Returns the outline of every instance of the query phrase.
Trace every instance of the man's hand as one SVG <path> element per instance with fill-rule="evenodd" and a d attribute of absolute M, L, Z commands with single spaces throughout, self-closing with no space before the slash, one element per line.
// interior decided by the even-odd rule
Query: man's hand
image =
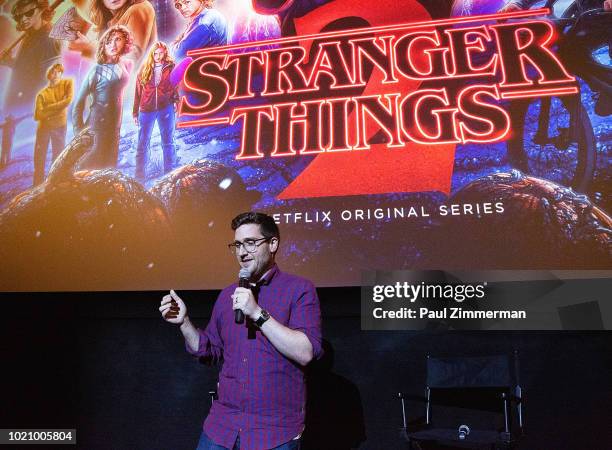
<path fill-rule="evenodd" d="M 232 303 L 233 310 L 242 310 L 245 316 L 249 317 L 254 320 L 258 318 L 261 312 L 261 309 L 255 300 L 252 290 L 240 287 L 237 287 L 232 296 L 233 304 Z"/>
<path fill-rule="evenodd" d="M 167 322 L 180 325 L 184 322 L 186 316 L 187 310 L 186 306 L 182 299 L 176 294 L 174 290 L 170 290 L 169 294 L 163 297 L 159 310 L 162 316 Z"/>
<path fill-rule="evenodd" d="M 139 126 L 139 121 L 138 116 L 134 115 L 133 117 L 135 125 L 138 126 Z"/>

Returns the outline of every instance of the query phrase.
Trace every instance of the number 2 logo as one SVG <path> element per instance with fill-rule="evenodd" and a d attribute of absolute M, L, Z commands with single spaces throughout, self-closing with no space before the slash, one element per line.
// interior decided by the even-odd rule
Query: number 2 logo
<path fill-rule="evenodd" d="M 389 148 L 384 143 L 372 143 L 370 150 L 319 154 L 277 197 L 283 199 L 376 194 L 402 192 L 439 191 L 449 194 L 454 160 L 455 145 L 444 145 L 428 146 L 409 142 L 402 148 Z M 372 2 L 349 0 L 333 0 L 294 20 L 297 36 L 318 33 L 344 18 L 352 18 L 366 26 L 375 26 L 427 21 L 432 19 L 423 6 L 415 0 L 379 0 Z M 385 94 L 393 92 L 405 95 L 417 89 L 420 83 L 416 81 L 404 80 L 391 84 L 382 84 L 383 75 L 380 71 L 372 70 L 362 95 Z M 369 141 L 379 130 L 371 125 L 367 135 Z M 308 42 L 304 46 L 308 49 Z"/>

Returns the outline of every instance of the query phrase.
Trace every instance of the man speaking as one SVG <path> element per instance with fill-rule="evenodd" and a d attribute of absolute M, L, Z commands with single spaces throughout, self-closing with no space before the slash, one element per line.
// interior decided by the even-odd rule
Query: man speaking
<path fill-rule="evenodd" d="M 304 427 L 305 399 L 304 366 L 321 354 L 321 327 L 320 308 L 314 285 L 308 280 L 281 272 L 275 262 L 280 236 L 277 225 L 271 217 L 261 213 L 249 212 L 238 215 L 232 220 L 231 227 L 234 232 L 234 241 L 228 245 L 240 265 L 239 283 L 227 287 L 220 294 L 214 306 L 211 318 L 205 329 L 196 328 L 188 317 L 186 305 L 174 291 L 164 297 L 159 310 L 166 321 L 180 326 L 188 352 L 196 356 L 223 362 L 219 377 L 218 400 L 214 402 L 206 419 L 197 450 L 299 450 L 300 437 Z"/>

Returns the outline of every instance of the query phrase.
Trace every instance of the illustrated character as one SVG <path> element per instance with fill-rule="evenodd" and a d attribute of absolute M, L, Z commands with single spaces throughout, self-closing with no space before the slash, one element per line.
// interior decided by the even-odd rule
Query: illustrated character
<path fill-rule="evenodd" d="M 156 14 L 154 8 L 148 0 L 93 0 L 90 12 L 90 19 L 94 26 L 99 38 L 109 29 L 115 26 L 124 26 L 130 31 L 133 41 L 130 57 L 135 61 L 139 61 L 147 51 L 153 42 L 157 41 L 157 35 Z M 96 50 L 96 45 L 90 38 L 80 32 L 77 32 L 77 39 L 70 42 L 68 49 L 81 52 L 83 56 L 92 58 Z"/>
<path fill-rule="evenodd" d="M 65 146 L 67 123 L 67 110 L 73 99 L 73 79 L 62 79 L 64 68 L 60 62 L 50 67 L 47 72 L 48 86 L 42 89 L 36 96 L 34 118 L 38 123 L 34 153 L 34 168 L 33 185 L 40 184 L 44 178 L 47 152 L 50 142 L 52 149 L 52 161 L 54 161 Z"/>
<path fill-rule="evenodd" d="M 139 127 L 138 141 L 136 155 L 136 178 L 144 179 L 149 151 L 149 144 L 154 125 L 157 121 L 160 132 L 164 163 L 164 173 L 170 172 L 175 164 L 176 154 L 173 135 L 175 127 L 175 106 L 179 99 L 176 86 L 172 83 L 170 75 L 174 67 L 174 62 L 170 56 L 167 45 L 162 42 L 157 42 L 152 47 L 138 75 L 136 83 L 133 107 L 133 115 L 135 122 Z"/>
<path fill-rule="evenodd" d="M 129 53 L 132 45 L 132 35 L 126 27 L 119 25 L 110 28 L 105 32 L 100 41 L 97 52 L 97 62 L 90 70 L 81 87 L 74 106 L 72 119 L 75 135 L 88 126 L 95 132 L 93 147 L 81 164 L 81 168 L 97 168 L 116 167 L 118 156 L 118 148 L 122 115 L 122 108 L 123 94 L 129 79 L 129 64 L 121 58 Z M 92 101 L 89 112 L 89 117 L 86 121 L 83 116 L 88 96 Z"/>
<path fill-rule="evenodd" d="M 214 0 L 175 0 L 175 7 L 179 12 L 188 22 L 187 26 L 183 32 L 175 41 L 173 47 L 174 59 L 181 60 L 187 56 L 187 52 L 190 50 L 214 46 L 227 45 L 229 35 L 227 22 L 224 16 L 217 10 L 213 8 Z"/>
<path fill-rule="evenodd" d="M 15 40 L 19 38 L 19 34 L 17 31 L 10 13 L 11 9 L 10 0 L 0 0 L 0 50 L 6 49 L 15 42 Z M 11 68 L 5 65 L 0 65 L 0 79 L 4 80 L 4 82 L 0 84 L 0 105 L 4 105 L 4 100 L 7 90 L 8 85 L 7 80 L 10 80 Z"/>
<path fill-rule="evenodd" d="M 4 106 L 4 110 L 8 112 L 31 110 L 36 94 L 45 84 L 45 75 L 48 68 L 54 64 L 59 62 L 61 46 L 58 41 L 49 37 L 50 23 L 53 13 L 50 9 L 47 0 L 18 0 L 13 6 L 11 12 L 12 17 L 16 24 L 17 31 L 26 33 L 13 56 L 11 51 L 5 51 L 0 57 L 0 64 L 11 67 L 12 71 L 10 81 L 7 88 Z"/>

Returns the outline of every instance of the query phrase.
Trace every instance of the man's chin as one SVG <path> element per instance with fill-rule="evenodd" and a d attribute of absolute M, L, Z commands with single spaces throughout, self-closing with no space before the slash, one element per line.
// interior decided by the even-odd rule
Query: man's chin
<path fill-rule="evenodd" d="M 251 274 L 255 268 L 253 262 L 254 261 L 244 261 L 246 262 L 241 261 L 240 264 L 241 268 L 248 269 Z"/>

